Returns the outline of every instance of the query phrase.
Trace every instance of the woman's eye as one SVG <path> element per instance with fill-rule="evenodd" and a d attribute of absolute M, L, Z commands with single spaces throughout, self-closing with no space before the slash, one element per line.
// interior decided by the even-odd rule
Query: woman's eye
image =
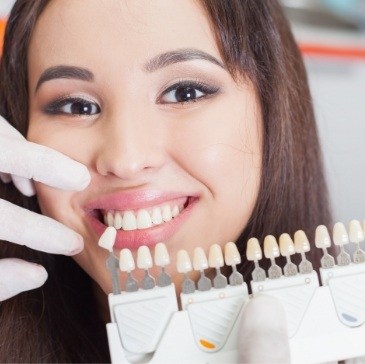
<path fill-rule="evenodd" d="M 44 108 L 44 112 L 49 114 L 58 115 L 62 115 L 89 116 L 99 114 L 101 110 L 98 104 L 94 102 L 81 98 L 67 98 L 65 99 L 57 100 L 48 105 Z"/>
<path fill-rule="evenodd" d="M 193 102 L 206 97 L 210 95 L 215 94 L 219 89 L 215 87 L 207 86 L 209 85 L 187 82 L 183 82 L 169 87 L 168 89 L 164 91 L 162 95 L 159 99 L 159 103 L 168 104 Z"/>

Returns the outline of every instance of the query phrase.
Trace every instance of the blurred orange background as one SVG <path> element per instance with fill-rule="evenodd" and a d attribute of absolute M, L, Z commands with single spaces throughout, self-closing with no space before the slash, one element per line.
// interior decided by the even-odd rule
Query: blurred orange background
<path fill-rule="evenodd" d="M 3 47 L 3 38 L 5 29 L 6 21 L 7 20 L 1 19 L 0 20 L 0 55 L 1 55 Z"/>

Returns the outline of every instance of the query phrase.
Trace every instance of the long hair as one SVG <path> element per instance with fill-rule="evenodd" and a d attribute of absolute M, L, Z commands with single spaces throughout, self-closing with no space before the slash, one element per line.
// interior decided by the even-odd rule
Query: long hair
<path fill-rule="evenodd" d="M 200 5 L 205 9 L 225 64 L 234 78 L 247 77 L 253 82 L 260 102 L 264 126 L 264 145 L 261 182 L 258 198 L 253 212 L 237 243 L 243 254 L 247 239 L 253 236 L 262 241 L 267 234 L 279 235 L 286 232 L 291 234 L 302 228 L 312 240 L 316 225 L 331 223 L 319 145 L 309 89 L 301 56 L 282 11 L 276 0 L 201 0 Z M 3 242 L 0 249 L 0 257 L 18 257 L 45 265 L 50 277 L 42 288 L 19 295 L 2 303 L 0 307 L 0 362 L 104 362 L 109 360 L 105 329 L 101 319 L 97 317 L 97 308 L 92 292 L 89 277 L 69 258 L 41 253 Z M 18 0 L 10 15 L 5 35 L 3 55 L 0 65 L 0 112 L 21 134 L 26 135 L 28 115 L 27 53 L 32 32 L 38 18 L 51 0 Z M 36 198 L 25 198 L 11 185 L 0 185 L 0 197 L 40 213 Z M 248 281 L 251 267 L 245 259 L 240 269 Z M 88 310 L 83 309 L 87 301 Z"/>

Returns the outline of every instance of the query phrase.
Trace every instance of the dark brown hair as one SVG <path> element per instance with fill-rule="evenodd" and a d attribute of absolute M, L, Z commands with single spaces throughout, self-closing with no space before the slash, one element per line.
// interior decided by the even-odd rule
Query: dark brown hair
<path fill-rule="evenodd" d="M 312 240 L 316 225 L 331 223 L 319 146 L 309 90 L 302 59 L 281 8 L 276 0 L 200 0 L 201 5 L 207 13 L 222 56 L 233 77 L 248 77 L 255 86 L 262 111 L 264 126 L 264 141 L 263 168 L 259 196 L 250 220 L 237 242 L 243 254 L 246 240 L 254 235 L 261 241 L 268 233 L 277 236 L 284 232 L 292 233 L 302 228 Z M 2 243 L 0 251 L 0 257 L 18 257 L 44 265 L 49 273 L 49 279 L 41 289 L 23 293 L 0 304 L 0 362 L 104 362 L 109 360 L 105 328 L 98 315 L 89 277 L 69 258 L 39 253 L 23 247 Z M 50 0 L 18 0 L 11 13 L 6 31 L 3 55 L 0 66 L 0 113 L 17 129 L 26 136 L 28 114 L 27 53 L 32 31 L 38 18 Z M 32 210 L 39 212 L 36 199 L 23 197 L 12 185 L 0 185 L 0 197 Z M 244 260 L 241 270 L 248 281 L 251 270 L 250 265 Z"/>

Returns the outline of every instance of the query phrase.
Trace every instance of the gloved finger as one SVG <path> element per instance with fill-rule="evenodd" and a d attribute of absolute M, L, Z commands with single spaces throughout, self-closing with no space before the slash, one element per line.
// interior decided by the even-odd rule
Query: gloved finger
<path fill-rule="evenodd" d="M 53 187 L 69 190 L 82 190 L 90 183 L 90 175 L 86 167 L 82 164 L 50 148 L 37 144 L 28 141 L 3 118 L 0 115 L 0 171 L 4 173 L 8 173 L 41 182 Z"/>
<path fill-rule="evenodd" d="M 83 240 L 82 236 L 60 223 L 48 217 L 34 213 L 28 210 L 12 204 L 10 202 L 0 199 L 0 214 L 1 218 L 0 233 L 0 239 L 26 246 L 40 251 L 57 254 L 72 255 L 79 253 L 83 248 Z"/>
<path fill-rule="evenodd" d="M 251 299 L 244 309 L 240 325 L 238 338 L 239 358 L 239 363 L 290 363 L 290 352 L 287 328 L 286 315 L 283 307 L 277 299 L 268 295 L 261 294 Z"/>
<path fill-rule="evenodd" d="M 11 177 L 16 188 L 24 195 L 30 197 L 36 194 L 33 181 L 25 178 L 14 175 L 11 175 Z"/>
<path fill-rule="evenodd" d="M 10 175 L 9 174 L 0 172 L 0 178 L 3 183 L 7 183 L 11 182 L 12 179 Z"/>
<path fill-rule="evenodd" d="M 42 286 L 48 277 L 46 270 L 41 266 L 37 264 L 31 263 L 15 258 L 0 259 L 0 302 L 14 296 L 24 291 L 27 291 Z"/>

